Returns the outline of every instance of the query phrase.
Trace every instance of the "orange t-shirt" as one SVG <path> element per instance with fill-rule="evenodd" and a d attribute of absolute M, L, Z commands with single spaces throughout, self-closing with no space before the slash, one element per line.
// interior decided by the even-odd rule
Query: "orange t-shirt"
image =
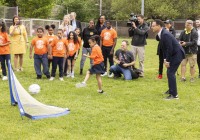
<path fill-rule="evenodd" d="M 46 35 L 45 38 L 47 38 L 48 42 L 50 43 L 55 39 L 58 37 L 54 35 Z"/>
<path fill-rule="evenodd" d="M 114 45 L 114 39 L 117 38 L 117 33 L 114 29 L 110 28 L 112 29 L 106 29 L 102 30 L 101 35 L 100 35 L 102 39 L 102 45 L 105 46 L 109 46 L 109 47 Z"/>
<path fill-rule="evenodd" d="M 73 56 L 79 48 L 79 43 L 74 44 L 74 41 L 70 39 L 71 40 L 67 40 L 67 45 L 69 53 L 69 56 Z"/>
<path fill-rule="evenodd" d="M 50 46 L 51 44 L 52 50 L 52 55 L 58 57 L 64 57 L 66 52 L 66 50 L 67 40 L 65 39 L 57 39 L 59 38 L 55 39 L 51 42 Z"/>
<path fill-rule="evenodd" d="M 0 44 L 4 44 L 10 41 L 7 33 L 6 32 L 2 33 L 1 31 L 0 36 Z M 0 53 L 1 55 L 10 54 L 10 46 L 8 45 L 4 46 L 0 46 Z"/>
<path fill-rule="evenodd" d="M 48 51 L 48 44 L 49 44 L 47 39 L 44 37 L 40 38 L 36 37 L 34 38 L 33 39 L 31 44 L 34 48 L 34 53 L 40 55 L 46 54 Z"/>
<path fill-rule="evenodd" d="M 99 64 L 104 61 L 104 60 L 101 49 L 98 45 L 95 45 L 92 49 L 92 51 L 90 57 L 90 58 L 94 60 L 93 64 L 94 62 L 94 65 Z"/>

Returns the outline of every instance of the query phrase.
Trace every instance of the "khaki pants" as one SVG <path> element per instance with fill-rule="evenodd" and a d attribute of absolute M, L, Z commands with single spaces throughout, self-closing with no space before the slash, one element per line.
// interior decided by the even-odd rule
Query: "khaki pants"
<path fill-rule="evenodd" d="M 145 46 L 132 46 L 132 50 L 135 62 L 137 60 L 137 56 L 138 56 L 139 62 L 139 69 L 143 71 L 142 75 L 140 76 L 144 76 L 144 64 L 145 50 Z"/>
<path fill-rule="evenodd" d="M 186 55 L 185 59 L 182 60 L 181 65 L 186 66 L 186 65 L 188 61 L 191 68 L 195 67 L 197 60 L 197 55 L 195 54 L 189 54 L 191 55 Z"/>

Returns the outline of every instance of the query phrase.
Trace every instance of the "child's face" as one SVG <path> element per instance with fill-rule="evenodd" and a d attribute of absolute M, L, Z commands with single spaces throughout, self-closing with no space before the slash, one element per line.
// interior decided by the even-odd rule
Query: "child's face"
<path fill-rule="evenodd" d="M 91 40 L 91 39 L 88 40 L 90 47 L 94 47 L 96 44 L 96 42 Z"/>
<path fill-rule="evenodd" d="M 78 36 L 80 34 L 80 30 L 76 30 L 75 32 Z"/>
<path fill-rule="evenodd" d="M 51 28 L 50 27 L 48 31 L 49 35 L 52 35 L 53 33 L 53 29 Z"/>
<path fill-rule="evenodd" d="M 40 39 L 43 35 L 43 31 L 39 29 L 37 32 L 37 35 Z"/>
<path fill-rule="evenodd" d="M 73 39 L 74 37 L 73 33 L 70 33 L 70 39 Z"/>
<path fill-rule="evenodd" d="M 57 34 L 57 35 L 60 39 L 63 35 L 63 32 L 62 31 L 58 31 Z"/>

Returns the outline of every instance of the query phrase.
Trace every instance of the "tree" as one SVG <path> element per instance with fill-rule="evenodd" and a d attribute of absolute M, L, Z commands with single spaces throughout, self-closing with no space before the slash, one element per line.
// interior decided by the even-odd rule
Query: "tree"
<path fill-rule="evenodd" d="M 21 16 L 29 18 L 48 18 L 50 16 L 52 8 L 54 4 L 54 0 L 17 0 L 17 4 L 19 7 L 20 12 L 19 10 L 20 17 Z"/>

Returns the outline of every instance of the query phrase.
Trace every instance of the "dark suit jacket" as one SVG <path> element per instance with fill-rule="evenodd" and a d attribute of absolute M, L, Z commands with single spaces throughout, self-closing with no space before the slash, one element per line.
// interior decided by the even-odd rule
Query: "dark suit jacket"
<path fill-rule="evenodd" d="M 81 22 L 77 20 L 75 20 L 76 22 L 77 28 L 80 28 L 81 30 L 82 33 L 82 29 Z M 72 21 L 70 23 L 72 26 Z"/>
<path fill-rule="evenodd" d="M 175 64 L 181 62 L 185 57 L 185 53 L 183 48 L 176 39 L 170 32 L 163 28 L 161 33 L 161 37 L 160 41 L 162 48 L 163 54 L 163 58 L 167 60 L 165 61 L 172 63 L 170 64 Z"/>

